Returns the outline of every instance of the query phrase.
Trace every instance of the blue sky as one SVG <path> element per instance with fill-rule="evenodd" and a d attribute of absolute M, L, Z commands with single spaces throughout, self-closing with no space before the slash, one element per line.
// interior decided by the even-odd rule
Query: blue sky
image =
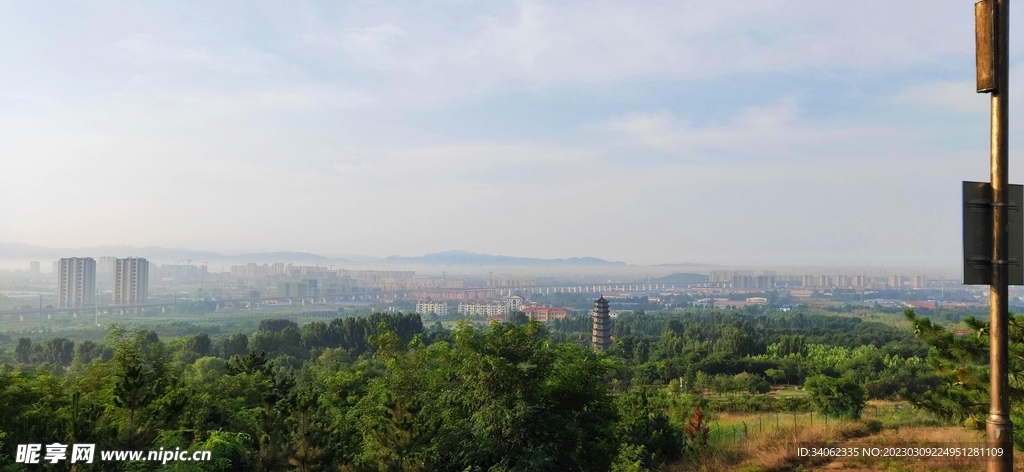
<path fill-rule="evenodd" d="M 736 265 L 915 266 L 957 268 L 960 255 L 960 180 L 987 180 L 988 96 L 973 93 L 973 1 L 835 2 L 762 0 L 726 2 L 192 2 L 71 2 L 53 6 L 30 2 L 0 4 L 0 212 L 0 240 L 53 246 L 156 245 L 231 252 L 290 250 L 328 254 L 409 255 L 453 249 L 533 257 L 593 256 L 644 264 L 688 261 Z M 1011 33 L 1011 83 L 1020 84 L 1020 36 Z M 1024 175 L 1011 153 L 1011 179 L 1024 182 Z M 1011 121 L 1021 102 L 1011 93 Z M 1021 30 L 1015 6 L 1011 31 Z M 1011 150 L 1021 127 L 1012 124 Z"/>

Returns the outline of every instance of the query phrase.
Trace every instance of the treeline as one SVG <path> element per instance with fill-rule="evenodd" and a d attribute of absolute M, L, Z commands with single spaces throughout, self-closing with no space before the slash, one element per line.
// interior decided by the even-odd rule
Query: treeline
<path fill-rule="evenodd" d="M 834 378 L 851 377 L 871 398 L 896 398 L 903 392 L 922 392 L 938 384 L 938 379 L 923 360 L 928 354 L 927 344 L 915 338 L 911 331 L 852 317 L 811 314 L 796 312 L 746 313 L 713 309 L 692 309 L 680 314 L 632 312 L 618 315 L 613 325 L 614 345 L 608 355 L 621 361 L 614 376 L 623 386 L 677 383 L 685 391 L 711 391 L 721 393 L 744 391 L 755 393 L 764 392 L 767 383 L 801 385 L 810 378 L 821 375 Z M 552 322 L 551 326 L 556 338 L 589 341 L 589 319 L 580 318 Z"/>
<path fill-rule="evenodd" d="M 241 471 L 392 470 L 649 470 L 678 459 L 696 447 L 680 426 L 696 407 L 684 399 L 648 389 L 621 390 L 610 388 L 613 363 L 576 343 L 552 343 L 543 325 L 531 321 L 519 327 L 505 322 L 481 330 L 465 322 L 453 330 L 424 329 L 417 315 L 377 314 L 370 317 L 309 323 L 300 327 L 290 320 L 265 320 L 253 335 L 234 334 L 217 341 L 204 333 L 163 341 L 153 331 L 113 328 L 102 345 L 93 343 L 99 355 L 87 356 L 67 355 L 69 342 L 51 340 L 38 346 L 28 343 L 29 356 L 0 370 L 0 463 L 10 463 L 17 443 L 95 443 L 100 450 L 209 449 L 215 459 L 208 463 L 149 464 L 137 463 L 84 465 L 75 470 L 233 470 Z"/>
<path fill-rule="evenodd" d="M 62 442 L 95 443 L 99 449 L 212 449 L 215 462 L 187 465 L 188 470 L 318 471 L 423 470 L 651 470 L 698 450 L 704 443 L 700 421 L 711 411 L 784 411 L 812 408 L 832 416 L 858 417 L 867 398 L 905 398 L 957 421 L 981 418 L 975 400 L 984 398 L 984 346 L 981 339 L 957 337 L 942 327 L 909 315 L 914 331 L 839 316 L 692 309 L 684 313 L 625 313 L 614 319 L 614 347 L 597 356 L 590 349 L 590 318 L 579 316 L 544 325 L 521 317 L 481 329 L 465 321 L 452 330 L 438 323 L 428 326 L 415 314 L 376 314 L 299 324 L 287 319 L 261 321 L 255 332 L 211 336 L 204 332 L 163 340 L 154 331 L 113 328 L 102 343 L 55 338 L 40 342 L 19 338 L 9 365 L 0 368 L 0 463 L 10 462 L 14 444 Z M 802 385 L 810 395 L 795 399 L 761 395 L 779 384 Z M 150 470 L 147 463 L 78 469 L 84 470 Z M 966 372 L 976 381 L 954 385 L 955 377 Z M 1024 328 L 1013 328 L 1012 337 L 1024 339 Z M 968 319 L 980 332 L 987 327 Z"/>

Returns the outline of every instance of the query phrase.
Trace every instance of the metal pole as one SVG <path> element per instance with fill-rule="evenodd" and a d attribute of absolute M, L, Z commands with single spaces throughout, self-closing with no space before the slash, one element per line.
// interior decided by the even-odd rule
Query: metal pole
<path fill-rule="evenodd" d="M 1003 455 L 988 463 L 988 471 L 993 472 L 1011 472 L 1013 464 L 1012 424 L 1010 418 L 1008 374 L 1008 234 L 1007 226 L 1008 146 L 1008 22 L 1009 0 L 991 0 L 995 9 L 996 59 L 996 87 L 991 96 L 991 148 L 992 228 L 992 272 L 990 292 L 990 413 L 986 423 L 987 446 L 993 448 L 1002 448 Z"/>

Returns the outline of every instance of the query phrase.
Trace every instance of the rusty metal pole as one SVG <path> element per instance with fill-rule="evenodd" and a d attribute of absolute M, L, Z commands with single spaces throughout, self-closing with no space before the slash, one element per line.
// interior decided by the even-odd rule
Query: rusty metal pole
<path fill-rule="evenodd" d="M 1003 455 L 988 463 L 988 471 L 993 472 L 1010 472 L 1013 468 L 1012 424 L 1010 418 L 1008 371 L 1008 231 L 1007 223 L 1008 185 L 1008 28 L 1009 0 L 987 0 L 992 2 L 995 38 L 995 87 L 991 95 L 991 151 L 992 225 L 992 271 L 990 293 L 990 412 L 986 424 L 987 445 L 991 448 L 1002 448 Z"/>

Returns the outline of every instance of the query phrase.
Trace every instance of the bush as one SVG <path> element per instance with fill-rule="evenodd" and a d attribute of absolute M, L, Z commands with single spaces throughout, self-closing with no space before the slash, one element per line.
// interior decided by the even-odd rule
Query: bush
<path fill-rule="evenodd" d="M 650 470 L 644 465 L 647 454 L 646 449 L 642 444 L 638 446 L 627 444 L 622 444 L 618 453 L 611 466 L 611 472 L 646 472 Z"/>
<path fill-rule="evenodd" d="M 655 468 L 666 462 L 671 462 L 681 458 L 685 441 L 682 430 L 671 422 L 658 398 L 641 389 L 635 389 L 619 397 L 617 403 L 619 414 L 619 420 L 616 426 L 616 436 L 622 446 L 642 446 L 644 453 L 644 466 Z M 620 455 L 627 451 L 620 446 Z"/>
<path fill-rule="evenodd" d="M 836 417 L 859 418 L 866 401 L 867 393 L 863 385 L 847 377 L 836 378 L 823 375 L 818 375 L 808 379 L 804 384 L 809 394 L 810 401 L 817 411 L 823 414 Z"/>

